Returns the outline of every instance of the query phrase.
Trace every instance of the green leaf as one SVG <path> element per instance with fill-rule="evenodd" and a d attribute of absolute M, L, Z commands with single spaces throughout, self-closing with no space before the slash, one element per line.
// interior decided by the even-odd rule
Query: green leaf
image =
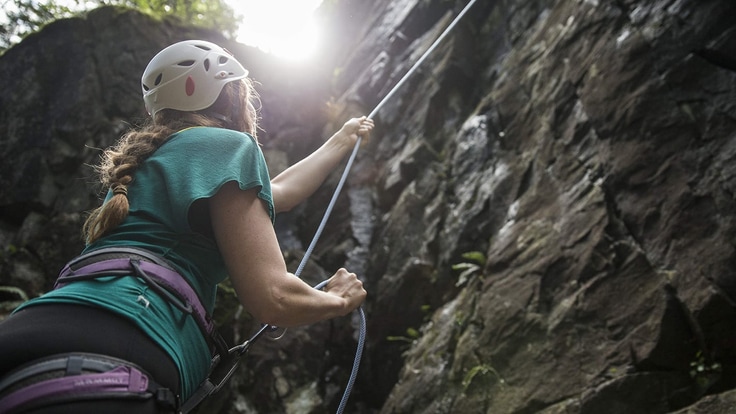
<path fill-rule="evenodd" d="M 472 251 L 461 254 L 463 258 L 474 262 L 480 265 L 480 266 L 484 266 L 486 262 L 486 258 L 484 253 L 477 251 Z"/>

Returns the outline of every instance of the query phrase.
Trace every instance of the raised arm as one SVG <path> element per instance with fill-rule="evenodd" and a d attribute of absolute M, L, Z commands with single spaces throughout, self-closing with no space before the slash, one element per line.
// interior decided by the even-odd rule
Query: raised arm
<path fill-rule="evenodd" d="M 323 291 L 318 291 L 288 272 L 271 222 L 262 200 L 257 197 L 257 189 L 241 191 L 235 182 L 229 182 L 223 186 L 210 201 L 210 215 L 217 244 L 226 264 L 234 287 L 240 301 L 247 311 L 261 322 L 282 327 L 293 327 L 348 314 L 364 301 L 366 293 L 357 275 L 341 269 L 333 275 Z"/>
<path fill-rule="evenodd" d="M 365 117 L 350 119 L 345 125 L 313 153 L 287 169 L 271 180 L 273 199 L 276 212 L 282 212 L 290 210 L 316 191 L 328 175 L 353 148 L 359 135 L 367 140 L 374 125 L 372 120 Z"/>

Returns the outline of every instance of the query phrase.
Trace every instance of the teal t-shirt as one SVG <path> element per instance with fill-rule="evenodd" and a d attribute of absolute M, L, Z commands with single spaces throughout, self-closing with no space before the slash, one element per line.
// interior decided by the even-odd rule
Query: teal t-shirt
<path fill-rule="evenodd" d="M 139 166 L 128 189 L 129 215 L 113 232 L 87 247 L 85 251 L 106 247 L 129 246 L 145 248 L 165 258 L 185 276 L 200 296 L 207 311 L 211 313 L 214 308 L 217 285 L 228 277 L 225 265 L 212 237 L 206 235 L 207 231 L 195 232 L 191 225 L 198 222 L 197 229 L 209 227 L 208 209 L 192 208 L 194 201 L 212 197 L 227 182 L 236 181 L 243 190 L 259 188 L 258 195 L 264 202 L 273 222 L 274 212 L 269 175 L 263 155 L 255 139 L 247 134 L 225 129 L 205 127 L 184 129 L 174 135 Z M 74 282 L 30 301 L 25 306 L 46 303 L 70 303 L 100 306 L 130 319 L 149 335 L 169 353 L 177 365 L 181 374 L 182 398 L 187 399 L 208 373 L 211 357 L 206 341 L 193 318 L 185 315 L 154 292 L 141 280 L 135 277 L 106 277 L 88 281 Z"/>

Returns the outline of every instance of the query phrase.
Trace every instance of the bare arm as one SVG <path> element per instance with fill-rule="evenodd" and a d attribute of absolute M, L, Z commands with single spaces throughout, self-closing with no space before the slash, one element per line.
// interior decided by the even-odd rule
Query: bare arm
<path fill-rule="evenodd" d="M 290 167 L 271 180 L 273 199 L 276 212 L 288 211 L 308 197 L 321 185 L 328 175 L 353 148 L 359 135 L 367 140 L 374 125 L 371 119 L 363 117 L 350 119 L 343 127 L 314 152 L 299 162 Z"/>
<path fill-rule="evenodd" d="M 256 189 L 241 191 L 235 182 L 228 182 L 210 201 L 210 214 L 217 244 L 226 264 L 234 287 L 240 301 L 248 312 L 261 322 L 283 327 L 293 327 L 348 314 L 364 301 L 366 293 L 356 275 L 342 268 L 331 277 L 324 291 L 318 291 L 287 271 L 272 224 L 262 200 L 258 198 Z"/>

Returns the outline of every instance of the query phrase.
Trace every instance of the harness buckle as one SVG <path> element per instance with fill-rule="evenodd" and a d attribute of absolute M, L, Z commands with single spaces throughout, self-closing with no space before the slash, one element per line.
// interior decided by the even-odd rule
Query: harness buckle
<path fill-rule="evenodd" d="M 157 404 L 162 405 L 160 406 L 176 409 L 179 407 L 179 399 L 177 394 L 167 388 L 160 388 L 156 390 L 154 396 L 156 400 Z"/>

